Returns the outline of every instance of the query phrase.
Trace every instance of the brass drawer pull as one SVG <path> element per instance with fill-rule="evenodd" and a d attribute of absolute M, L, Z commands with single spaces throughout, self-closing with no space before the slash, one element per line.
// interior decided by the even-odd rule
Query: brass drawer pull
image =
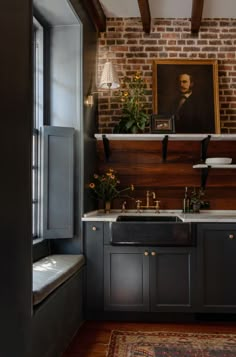
<path fill-rule="evenodd" d="M 152 251 L 151 254 L 152 256 L 156 256 L 156 252 L 154 251 Z"/>
<path fill-rule="evenodd" d="M 92 228 L 93 231 L 96 231 L 97 229 L 96 225 L 95 227 L 94 225 Z"/>
<path fill-rule="evenodd" d="M 148 256 L 150 254 L 148 253 L 150 252 L 146 251 L 144 252 L 144 256 Z"/>
<path fill-rule="evenodd" d="M 233 238 L 234 240 L 234 234 L 229 234 L 228 238 L 232 240 Z"/>

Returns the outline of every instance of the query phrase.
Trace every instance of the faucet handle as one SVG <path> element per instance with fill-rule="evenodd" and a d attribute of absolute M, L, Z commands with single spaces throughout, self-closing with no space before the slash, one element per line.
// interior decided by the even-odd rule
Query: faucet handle
<path fill-rule="evenodd" d="M 141 205 L 142 201 L 141 200 L 137 200 L 136 203 L 137 203 L 137 207 L 135 208 L 137 208 L 137 212 L 141 212 Z"/>
<path fill-rule="evenodd" d="M 122 206 L 121 212 L 126 212 L 126 206 L 127 202 L 125 201 L 123 201 Z"/>
<path fill-rule="evenodd" d="M 158 200 L 154 201 L 155 203 L 156 214 L 157 213 L 161 212 L 160 211 L 160 202 L 161 201 Z"/>

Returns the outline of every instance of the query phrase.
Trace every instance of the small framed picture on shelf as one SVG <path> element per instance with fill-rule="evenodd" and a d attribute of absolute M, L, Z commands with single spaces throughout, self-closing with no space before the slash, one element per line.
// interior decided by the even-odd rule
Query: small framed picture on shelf
<path fill-rule="evenodd" d="M 151 117 L 151 122 L 150 129 L 151 133 L 175 133 L 175 129 L 174 116 L 163 115 L 153 114 Z"/>

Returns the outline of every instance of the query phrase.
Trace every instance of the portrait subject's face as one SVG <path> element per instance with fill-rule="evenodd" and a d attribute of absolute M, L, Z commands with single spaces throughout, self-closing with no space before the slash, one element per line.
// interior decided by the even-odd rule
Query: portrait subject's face
<path fill-rule="evenodd" d="M 191 92 L 192 90 L 192 84 L 190 75 L 186 74 L 181 74 L 179 77 L 179 89 L 181 93 L 182 95 L 183 93 L 183 95 Z"/>

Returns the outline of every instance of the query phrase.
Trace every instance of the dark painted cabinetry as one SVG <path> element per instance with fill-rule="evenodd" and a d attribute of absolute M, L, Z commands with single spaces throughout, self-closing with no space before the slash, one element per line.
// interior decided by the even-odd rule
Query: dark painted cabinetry
<path fill-rule="evenodd" d="M 193 281 L 193 260 L 194 248 L 186 247 L 171 248 L 145 247 L 123 247 L 105 246 L 104 253 L 104 292 L 105 296 L 104 305 L 105 310 L 128 311 L 187 311 L 192 309 Z"/>
<path fill-rule="evenodd" d="M 226 312 L 236 313 L 236 290 L 235 286 L 236 276 L 236 224 L 215 224 L 198 224 L 198 263 L 197 261 L 198 290 L 199 294 L 198 299 L 200 311 L 207 312 Z"/>
<path fill-rule="evenodd" d="M 110 245 L 109 236 L 109 224 L 105 222 L 86 222 L 84 225 L 85 241 L 85 253 L 87 261 L 87 311 L 91 312 L 114 311 L 137 311 L 141 312 L 156 311 L 191 311 L 193 307 L 193 284 L 195 247 L 158 247 L 116 246 Z"/>
<path fill-rule="evenodd" d="M 160 247 L 111 245 L 109 238 L 109 224 L 105 222 L 85 222 L 85 251 L 87 262 L 87 311 L 91 312 L 92 318 L 96 312 L 105 313 L 118 311 L 131 312 L 175 312 L 210 313 L 236 313 L 236 291 L 235 287 L 236 271 L 236 224 L 230 223 L 197 223 L 197 246 L 185 247 Z"/>
<path fill-rule="evenodd" d="M 103 311 L 103 289 L 104 291 L 103 282 L 103 262 L 104 256 L 103 252 L 104 230 L 104 226 L 103 222 L 87 222 L 84 226 L 85 243 L 85 247 L 86 265 L 87 263 L 86 272 L 87 275 L 86 280 L 86 310 L 91 312 L 96 311 Z"/>

